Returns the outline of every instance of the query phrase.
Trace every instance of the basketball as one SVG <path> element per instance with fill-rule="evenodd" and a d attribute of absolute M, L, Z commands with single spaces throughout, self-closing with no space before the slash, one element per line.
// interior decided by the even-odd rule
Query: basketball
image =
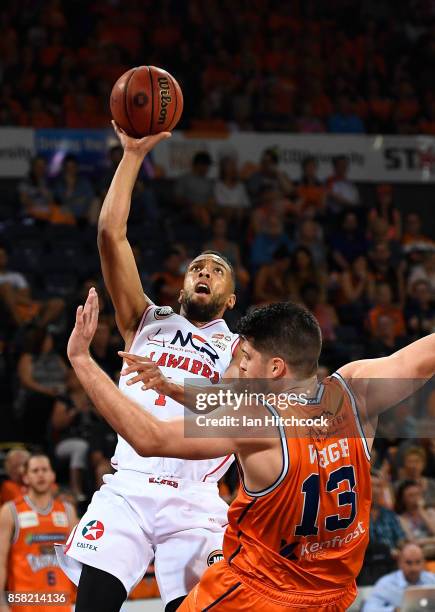
<path fill-rule="evenodd" d="M 163 69 L 152 66 L 139 66 L 131 69 L 124 73 L 116 82 L 111 92 L 110 103 L 111 112 L 114 120 L 130 137 L 139 138 L 165 131 L 172 131 L 180 119 L 183 108 L 183 95 L 179 85 L 173 76 Z"/>

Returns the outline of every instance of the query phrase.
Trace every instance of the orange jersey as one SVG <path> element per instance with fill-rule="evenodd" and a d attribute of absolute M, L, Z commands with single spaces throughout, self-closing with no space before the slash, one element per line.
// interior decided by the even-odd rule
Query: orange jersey
<path fill-rule="evenodd" d="M 361 568 L 369 535 L 369 517 L 371 500 L 369 451 L 361 429 L 355 402 L 343 379 L 336 373 L 320 384 L 317 396 L 305 405 L 298 404 L 294 414 L 300 418 L 314 418 L 322 415 L 328 419 L 327 431 L 280 425 L 284 469 L 275 484 L 262 492 L 249 492 L 243 484 L 243 474 L 241 469 L 242 482 L 237 496 L 229 509 L 229 523 L 224 539 L 224 557 L 229 567 L 244 584 L 274 601 L 297 606 L 315 606 L 321 597 L 322 606 L 333 605 L 350 598 L 349 606 L 356 593 L 355 580 Z M 270 414 L 280 418 L 280 411 L 268 406 Z"/>
<path fill-rule="evenodd" d="M 71 527 L 69 519 L 67 505 L 55 499 L 46 512 L 37 511 L 27 495 L 9 503 L 15 520 L 15 532 L 9 555 L 8 566 L 8 591 L 52 593 L 67 593 L 71 602 L 73 591 L 73 586 L 58 565 L 54 549 L 54 543 L 64 543 L 67 539 Z M 46 610 L 47 606 L 20 606 L 15 607 L 18 612 L 36 612 Z M 68 605 L 50 606 L 51 610 L 71 612 L 71 603 Z M 16 610 L 13 605 L 10 610 Z"/>

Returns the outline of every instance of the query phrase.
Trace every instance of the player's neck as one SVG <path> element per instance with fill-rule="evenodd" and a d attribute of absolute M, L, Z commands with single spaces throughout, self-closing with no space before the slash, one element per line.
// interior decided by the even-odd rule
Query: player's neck
<path fill-rule="evenodd" d="M 219 313 L 217 313 L 217 315 L 211 319 L 207 321 L 196 321 L 187 317 L 186 313 L 183 308 L 184 307 L 181 307 L 180 312 L 180 316 L 181 316 L 187 319 L 190 323 L 196 327 L 200 328 L 205 326 L 215 321 L 220 320 L 223 318 L 224 311 Z"/>
<path fill-rule="evenodd" d="M 52 503 L 53 499 L 51 492 L 49 491 L 45 493 L 38 493 L 34 490 L 30 489 L 27 495 L 35 509 L 36 509 L 42 512 L 46 511 Z"/>
<path fill-rule="evenodd" d="M 307 397 L 311 397 L 316 395 L 319 385 L 319 383 L 316 375 L 311 377 L 303 380 L 296 380 L 290 376 L 282 378 L 282 393 L 290 393 L 299 394 L 304 393 Z"/>

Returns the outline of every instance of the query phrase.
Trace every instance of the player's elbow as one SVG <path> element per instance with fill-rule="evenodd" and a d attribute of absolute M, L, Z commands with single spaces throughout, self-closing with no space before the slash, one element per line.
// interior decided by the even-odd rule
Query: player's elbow
<path fill-rule="evenodd" d="M 164 456 L 164 440 L 159 431 L 158 428 L 152 427 L 148 427 L 143 431 L 138 431 L 134 441 L 132 441 L 132 445 L 137 454 L 143 457 L 155 457 Z"/>
<path fill-rule="evenodd" d="M 124 231 L 114 228 L 104 219 L 100 218 L 98 225 L 97 243 L 100 252 L 110 250 L 111 246 L 124 239 L 126 235 Z"/>

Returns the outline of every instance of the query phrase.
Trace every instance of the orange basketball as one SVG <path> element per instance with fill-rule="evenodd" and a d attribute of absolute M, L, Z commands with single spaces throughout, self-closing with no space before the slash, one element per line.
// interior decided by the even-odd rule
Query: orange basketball
<path fill-rule="evenodd" d="M 174 77 L 165 70 L 152 66 L 140 66 L 125 72 L 116 82 L 111 92 L 110 103 L 111 112 L 114 120 L 128 135 L 138 138 L 164 131 L 171 131 L 178 124 L 183 108 L 183 97 L 181 89 Z"/>

